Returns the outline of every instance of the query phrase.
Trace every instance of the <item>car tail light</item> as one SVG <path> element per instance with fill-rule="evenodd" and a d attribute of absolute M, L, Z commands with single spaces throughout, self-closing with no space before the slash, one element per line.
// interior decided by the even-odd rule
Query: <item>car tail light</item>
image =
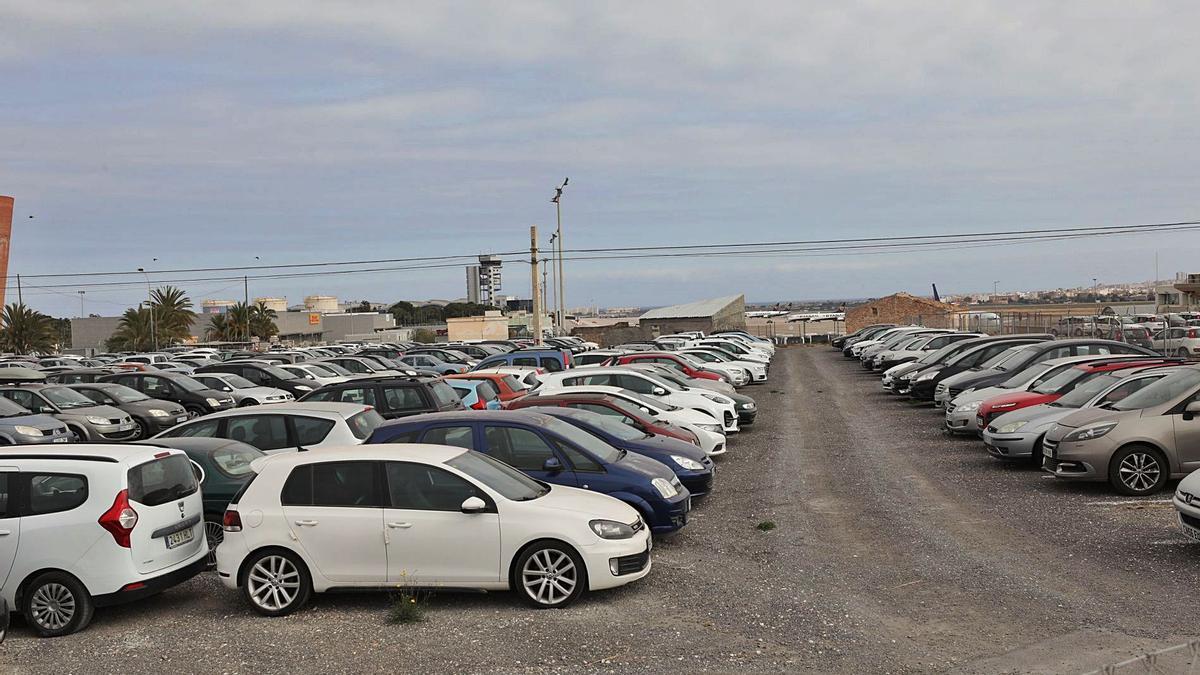
<path fill-rule="evenodd" d="M 240 513 L 236 510 L 229 509 L 225 511 L 222 521 L 222 530 L 228 532 L 240 532 L 242 529 L 242 523 L 240 517 Z"/>
<path fill-rule="evenodd" d="M 469 406 L 470 408 L 478 410 L 483 410 L 487 408 L 486 401 L 481 397 L 477 396 L 476 401 Z"/>
<path fill-rule="evenodd" d="M 117 495 L 112 505 L 98 520 L 98 524 L 111 533 L 116 543 L 121 547 L 130 548 L 130 535 L 138 521 L 138 515 L 128 502 L 128 490 L 122 490 Z"/>
<path fill-rule="evenodd" d="M 1188 330 L 1187 337 L 1190 338 L 1196 338 L 1198 337 L 1197 330 L 1196 328 L 1189 328 Z"/>

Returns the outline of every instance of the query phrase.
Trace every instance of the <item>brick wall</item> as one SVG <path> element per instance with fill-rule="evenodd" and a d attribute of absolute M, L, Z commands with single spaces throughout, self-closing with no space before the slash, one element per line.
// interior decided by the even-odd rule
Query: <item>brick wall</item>
<path fill-rule="evenodd" d="M 955 314 L 948 305 L 937 304 L 905 294 L 896 294 L 848 309 L 846 313 L 846 332 L 852 332 L 873 324 L 885 323 L 906 324 L 916 324 L 936 328 L 955 328 Z"/>

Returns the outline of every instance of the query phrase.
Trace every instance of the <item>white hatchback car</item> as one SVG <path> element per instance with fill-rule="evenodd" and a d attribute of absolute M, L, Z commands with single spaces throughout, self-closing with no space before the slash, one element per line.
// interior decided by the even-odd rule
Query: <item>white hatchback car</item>
<path fill-rule="evenodd" d="M 250 445 L 267 454 L 329 446 L 345 446 L 363 443 L 384 420 L 371 406 L 353 403 L 329 402 L 289 402 L 257 407 L 237 408 L 207 415 L 173 427 L 153 438 L 208 437 L 236 440 Z"/>
<path fill-rule="evenodd" d="M 327 449 L 262 458 L 251 464 L 257 474 L 224 516 L 225 537 L 216 554 L 218 576 L 227 587 L 239 590 L 254 610 L 269 617 L 287 614 L 304 606 L 312 592 L 356 588 L 435 587 L 517 591 L 525 602 L 540 608 L 565 607 L 586 590 L 599 590 L 627 584 L 650 573 L 650 532 L 634 508 L 614 498 L 586 490 L 541 483 L 486 455 L 448 446 L 416 444 L 383 444 Z"/>
<path fill-rule="evenodd" d="M 191 463 L 183 451 L 144 445 L 90 444 L 62 448 L 36 445 L 0 450 L 0 595 L 8 606 L 23 613 L 29 626 L 40 636 L 55 637 L 79 631 L 88 625 L 94 608 L 140 599 L 184 582 L 204 570 L 209 552 L 203 530 L 203 503 Z"/>
<path fill-rule="evenodd" d="M 725 434 L 739 431 L 738 417 L 734 401 L 719 393 L 699 389 L 683 388 L 652 373 L 626 366 L 605 366 L 569 370 L 541 375 L 541 383 L 536 391 L 552 391 L 586 385 L 613 386 L 629 390 L 654 399 L 659 399 L 674 406 L 691 409 L 708 415 L 719 424 Z"/>

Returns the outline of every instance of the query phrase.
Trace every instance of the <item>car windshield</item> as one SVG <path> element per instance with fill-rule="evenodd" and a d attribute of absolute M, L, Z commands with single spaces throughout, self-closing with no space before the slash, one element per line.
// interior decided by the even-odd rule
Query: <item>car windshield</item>
<path fill-rule="evenodd" d="M 320 377 L 326 377 L 347 376 L 354 375 L 350 371 L 336 364 L 325 362 L 323 363 L 312 363 L 304 364 Z"/>
<path fill-rule="evenodd" d="M 265 366 L 261 366 L 261 369 L 281 380 L 291 380 L 298 379 L 297 376 L 275 365 L 269 365 Z"/>
<path fill-rule="evenodd" d="M 0 397 L 0 417 L 9 417 L 24 416 L 32 414 L 29 410 L 16 404 L 4 397 Z"/>
<path fill-rule="evenodd" d="M 1074 389 L 1050 404 L 1056 407 L 1073 408 L 1080 408 L 1097 395 L 1122 379 L 1119 375 L 1111 373 L 1100 373 L 1077 384 Z"/>
<path fill-rule="evenodd" d="M 443 405 L 452 405 L 456 403 L 460 403 L 460 398 L 455 389 L 449 385 L 445 381 L 437 380 L 429 383 L 432 391 L 440 406 Z"/>
<path fill-rule="evenodd" d="M 124 385 L 112 384 L 102 388 L 103 392 L 121 403 L 129 403 L 147 400 L 151 398 L 138 391 Z"/>
<path fill-rule="evenodd" d="M 622 421 L 618 417 L 611 415 L 606 415 L 584 410 L 576 410 L 568 419 L 578 419 L 586 424 L 599 429 L 621 440 L 634 440 L 646 438 L 648 434 Z"/>
<path fill-rule="evenodd" d="M 1048 372 L 1046 364 L 1042 363 L 1038 363 L 1027 367 L 1021 370 L 1003 382 L 996 386 L 999 388 L 1010 389 L 1018 389 L 1023 387 L 1044 373 L 1051 372 L 1057 372 L 1058 369 L 1052 369 Z M 1071 367 L 1067 365 L 1065 367 Z"/>
<path fill-rule="evenodd" d="M 458 470 L 508 499 L 515 501 L 527 501 L 539 498 L 549 492 L 550 488 L 532 479 L 510 466 L 481 453 L 468 451 L 447 461 L 446 465 Z"/>
<path fill-rule="evenodd" d="M 605 464 L 610 464 L 620 459 L 623 453 L 594 435 L 568 423 L 555 418 L 550 418 L 545 421 L 547 429 L 579 448 L 587 452 Z"/>
<path fill-rule="evenodd" d="M 1063 370 L 1051 377 L 1044 379 L 1030 391 L 1034 393 L 1047 395 L 1056 393 L 1065 388 L 1071 387 L 1076 382 L 1088 376 L 1087 372 L 1077 368 L 1071 367 Z"/>
<path fill-rule="evenodd" d="M 385 421 L 383 417 L 373 409 L 368 409 L 349 418 L 347 423 L 352 433 L 357 439 L 364 440 L 368 438 L 373 431 Z"/>
<path fill-rule="evenodd" d="M 240 376 L 231 374 L 223 374 L 219 379 L 221 379 L 231 387 L 235 389 L 242 389 L 255 387 L 256 385 L 250 381 Z"/>
<path fill-rule="evenodd" d="M 1200 369 L 1186 368 L 1165 377 L 1118 402 L 1111 404 L 1110 408 L 1116 410 L 1130 410 L 1141 409 L 1156 406 L 1170 401 L 1181 395 L 1195 390 L 1200 383 Z"/>
<path fill-rule="evenodd" d="M 1011 370 L 1018 361 L 1018 354 L 1022 353 L 1025 348 L 1023 347 L 1012 347 L 998 354 L 991 359 L 978 366 L 979 370 L 992 369 L 1003 371 Z"/>
<path fill-rule="evenodd" d="M 207 386 L 191 377 L 183 375 L 172 377 L 168 380 L 186 390 L 184 391 L 196 392 L 209 389 Z"/>
<path fill-rule="evenodd" d="M 95 406 L 97 403 L 84 395 L 72 389 L 61 387 L 50 387 L 42 389 L 40 393 L 53 404 L 61 409 L 69 409 Z"/>

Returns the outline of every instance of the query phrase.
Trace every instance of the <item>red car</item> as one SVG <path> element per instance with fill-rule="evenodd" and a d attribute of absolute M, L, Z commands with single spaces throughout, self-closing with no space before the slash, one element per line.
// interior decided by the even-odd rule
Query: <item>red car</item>
<path fill-rule="evenodd" d="M 447 375 L 443 379 L 452 379 L 474 381 L 486 380 L 497 390 L 499 399 L 504 406 L 509 402 L 523 397 L 527 394 L 525 390 L 514 376 L 510 374 L 490 372 L 470 372 L 466 373 Z"/>
<path fill-rule="evenodd" d="M 672 437 L 699 445 L 699 440 L 691 430 L 653 417 L 638 407 L 620 399 L 605 394 L 589 393 L 580 393 L 576 394 L 565 392 L 554 395 L 526 397 L 513 401 L 506 406 L 508 410 L 546 406 L 567 407 L 585 410 L 611 416 L 647 433 Z"/>
<path fill-rule="evenodd" d="M 655 363 L 670 367 L 692 378 L 711 380 L 725 380 L 721 375 L 709 370 L 698 368 L 678 355 L 667 352 L 638 352 L 617 356 L 601 364 L 606 366 L 623 365 L 638 363 Z"/>
<path fill-rule="evenodd" d="M 1001 395 L 985 400 L 980 406 L 977 413 L 977 419 L 980 429 L 984 429 L 998 416 L 1023 408 L 1052 402 L 1071 391 L 1077 386 L 1090 378 L 1105 372 L 1131 368 L 1177 362 L 1178 359 L 1157 358 L 1135 359 L 1125 358 L 1116 360 L 1101 360 L 1088 362 L 1066 369 L 1030 390 Z"/>

